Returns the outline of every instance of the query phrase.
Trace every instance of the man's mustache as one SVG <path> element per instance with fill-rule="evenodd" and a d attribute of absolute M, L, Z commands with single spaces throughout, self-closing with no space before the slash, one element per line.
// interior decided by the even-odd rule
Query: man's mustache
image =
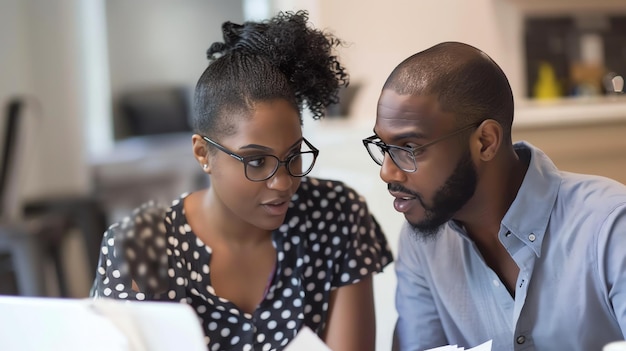
<path fill-rule="evenodd" d="M 399 184 L 395 183 L 388 183 L 388 190 L 391 191 L 396 192 L 400 192 L 408 194 L 419 198 L 421 196 L 420 195 L 406 188 Z"/>
<path fill-rule="evenodd" d="M 388 190 L 390 191 L 397 192 L 401 192 L 406 194 L 411 195 L 416 198 L 416 200 L 420 202 L 420 203 L 424 209 L 429 210 L 430 208 L 425 204 L 421 195 L 406 188 L 399 184 L 395 183 L 388 183 Z"/>

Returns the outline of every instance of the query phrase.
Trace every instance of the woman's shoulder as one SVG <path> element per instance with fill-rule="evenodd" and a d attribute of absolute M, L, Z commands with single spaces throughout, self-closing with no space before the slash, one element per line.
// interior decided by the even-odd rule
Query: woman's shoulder
<path fill-rule="evenodd" d="M 167 270 L 167 261 L 166 240 L 172 227 L 179 224 L 184 218 L 183 201 L 188 194 L 183 194 L 169 205 L 156 201 L 148 201 L 135 208 L 128 216 L 110 226 L 104 235 L 101 249 L 106 258 L 104 261 L 101 255 L 101 262 L 112 262 L 102 267 L 103 272 L 113 271 L 128 272 L 126 286 L 132 279 L 142 291 L 161 291 L 166 288 L 168 283 Z M 125 293 L 130 293 L 130 289 Z M 108 296 L 105 292 L 103 296 Z"/>
<path fill-rule="evenodd" d="M 132 210 L 127 216 L 109 226 L 108 231 L 115 231 L 124 230 L 122 231 L 134 230 L 138 227 L 157 226 L 163 225 L 163 221 L 173 212 L 182 212 L 184 199 L 190 194 L 188 193 L 182 193 L 179 197 L 172 201 L 169 205 L 155 200 L 150 200 L 143 203 Z"/>
<path fill-rule="evenodd" d="M 304 177 L 298 192 L 305 196 L 321 197 L 328 198 L 346 197 L 351 200 L 355 200 L 362 201 L 362 196 L 354 189 L 349 185 L 342 181 L 338 180 L 326 179 L 314 177 Z"/>
<path fill-rule="evenodd" d="M 352 188 L 342 181 L 309 177 L 305 177 L 302 182 L 298 191 L 292 199 L 292 205 L 285 222 L 289 226 L 294 226 L 298 223 L 311 223 L 312 227 L 321 228 L 328 226 L 334 227 L 337 225 L 351 225 L 357 222 L 366 221 L 371 221 L 371 217 L 366 200 Z"/>
<path fill-rule="evenodd" d="M 348 185 L 341 181 L 307 177 L 302 183 L 303 191 L 295 202 L 291 218 L 286 218 L 286 224 L 281 228 L 291 247 L 291 243 L 301 245 L 305 254 L 316 260 L 330 259 L 328 267 L 333 270 L 333 286 L 337 287 L 356 282 L 372 272 L 380 272 L 393 258 L 388 242 L 375 218 L 369 211 L 364 198 Z"/>

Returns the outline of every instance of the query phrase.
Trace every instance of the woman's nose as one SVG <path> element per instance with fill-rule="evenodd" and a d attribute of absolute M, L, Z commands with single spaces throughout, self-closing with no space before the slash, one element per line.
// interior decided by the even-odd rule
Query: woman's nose
<path fill-rule="evenodd" d="M 267 180 L 268 187 L 272 189 L 280 190 L 282 191 L 290 189 L 293 184 L 293 177 L 287 170 L 287 168 L 282 165 L 280 165 L 275 174 Z"/>

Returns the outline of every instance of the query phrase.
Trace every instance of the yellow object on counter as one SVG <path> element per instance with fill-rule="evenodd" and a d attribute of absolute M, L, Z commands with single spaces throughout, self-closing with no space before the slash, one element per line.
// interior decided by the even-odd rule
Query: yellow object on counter
<path fill-rule="evenodd" d="M 553 67 L 549 63 L 545 62 L 541 62 L 539 66 L 538 73 L 538 78 L 533 88 L 533 97 L 537 99 L 552 99 L 557 98 L 562 96 L 562 90 L 560 85 L 558 81 Z"/>

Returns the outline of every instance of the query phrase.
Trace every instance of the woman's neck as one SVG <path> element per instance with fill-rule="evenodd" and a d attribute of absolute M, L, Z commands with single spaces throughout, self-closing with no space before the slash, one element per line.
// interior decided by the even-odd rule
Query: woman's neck
<path fill-rule="evenodd" d="M 218 241 L 222 244 L 235 248 L 242 249 L 252 249 L 258 246 L 266 244 L 268 240 L 271 240 L 271 231 L 256 227 L 236 216 L 229 210 L 222 206 L 220 202 L 215 200 L 210 189 L 206 189 L 190 194 L 185 200 L 184 205 L 187 221 L 196 235 L 208 245 L 212 242 Z"/>

